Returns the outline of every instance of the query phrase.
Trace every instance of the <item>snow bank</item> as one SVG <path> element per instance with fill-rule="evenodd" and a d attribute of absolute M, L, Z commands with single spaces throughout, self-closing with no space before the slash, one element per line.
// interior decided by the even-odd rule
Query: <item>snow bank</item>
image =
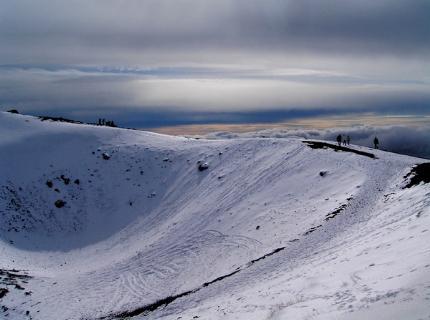
<path fill-rule="evenodd" d="M 91 319 L 128 316 L 173 319 L 196 316 L 207 319 L 347 318 L 351 319 L 381 317 L 404 319 L 406 314 L 421 316 L 430 313 L 424 303 L 430 294 L 429 271 L 429 185 L 421 184 L 405 190 L 404 178 L 413 165 L 423 160 L 353 146 L 355 151 L 311 148 L 299 138 L 265 139 L 199 140 L 166 136 L 138 131 L 39 120 L 32 117 L 0 113 L 0 268 L 5 276 L 0 281 L 0 287 L 9 290 L 1 299 L 0 315 L 8 319 Z M 208 164 L 200 171 L 198 164 Z M 397 254 L 404 255 L 408 259 L 399 259 Z M 362 154 L 375 154 L 374 158 Z"/>

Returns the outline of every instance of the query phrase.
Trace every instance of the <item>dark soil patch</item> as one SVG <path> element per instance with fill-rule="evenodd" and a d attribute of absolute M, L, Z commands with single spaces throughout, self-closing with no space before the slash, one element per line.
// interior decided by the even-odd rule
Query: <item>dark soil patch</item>
<path fill-rule="evenodd" d="M 154 303 L 145 306 L 134 310 L 132 311 L 128 311 L 115 315 L 114 318 L 127 318 L 136 316 L 151 312 L 163 306 L 166 306 L 174 301 L 179 298 L 183 297 L 192 293 L 198 290 L 200 289 L 197 289 L 197 290 L 184 292 L 177 295 L 167 297 L 157 301 Z M 101 319 L 110 318 L 108 317 L 103 317 L 105 318 L 101 318 Z"/>
<path fill-rule="evenodd" d="M 305 235 L 305 236 L 310 234 L 311 233 L 315 231 L 319 228 L 323 226 L 321 225 L 316 226 L 312 227 L 306 231 L 303 235 Z"/>
<path fill-rule="evenodd" d="M 273 255 L 285 249 L 285 247 L 282 247 L 278 248 L 267 254 L 259 258 L 252 260 L 248 263 L 248 267 L 249 266 L 268 257 Z"/>
<path fill-rule="evenodd" d="M 202 287 L 206 287 L 216 282 L 222 281 L 224 279 L 234 275 L 235 274 L 241 271 L 241 269 L 238 269 L 230 273 L 217 278 L 209 282 L 204 283 L 202 286 Z"/>
<path fill-rule="evenodd" d="M 340 213 L 347 207 L 347 204 L 344 204 L 342 205 L 334 211 L 326 215 L 325 221 L 327 221 L 334 218 Z"/>
<path fill-rule="evenodd" d="M 419 164 L 412 168 L 412 169 L 408 174 L 403 177 L 406 179 L 410 177 L 411 177 L 410 180 L 407 185 L 404 186 L 403 189 L 412 187 L 420 184 L 421 182 L 426 183 L 430 183 L 430 163 L 421 163 L 423 164 Z"/>
<path fill-rule="evenodd" d="M 42 116 L 37 117 L 42 120 L 40 121 L 52 120 L 50 121 L 63 122 L 79 124 L 83 124 L 83 122 L 72 120 L 61 117 L 58 117 Z"/>
<path fill-rule="evenodd" d="M 343 146 L 339 146 L 337 145 L 324 142 L 316 141 L 304 141 L 302 142 L 306 144 L 313 149 L 332 149 L 336 151 L 340 151 L 349 152 L 368 157 L 373 159 L 377 159 L 375 155 L 374 154 L 349 148 Z"/>

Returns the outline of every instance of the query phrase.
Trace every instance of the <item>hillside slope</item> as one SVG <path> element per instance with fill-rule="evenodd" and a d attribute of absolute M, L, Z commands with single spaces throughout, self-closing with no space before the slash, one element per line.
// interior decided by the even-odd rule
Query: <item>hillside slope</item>
<path fill-rule="evenodd" d="M 202 140 L 165 136 L 146 132 L 39 120 L 32 117 L 0 113 L 0 289 L 0 315 L 6 319 L 104 319 L 129 317 L 156 319 L 191 319 L 197 317 L 205 319 L 430 319 L 430 185 L 422 183 L 405 189 L 411 167 L 425 160 L 353 146 L 359 153 L 329 148 L 314 148 L 298 139 L 258 139 Z M 199 170 L 199 165 L 208 163 L 208 169 Z"/>

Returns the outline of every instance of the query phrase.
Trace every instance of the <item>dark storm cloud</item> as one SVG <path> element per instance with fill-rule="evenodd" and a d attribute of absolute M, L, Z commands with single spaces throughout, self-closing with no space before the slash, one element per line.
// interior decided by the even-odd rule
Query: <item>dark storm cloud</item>
<path fill-rule="evenodd" d="M 77 62 L 98 63 L 109 54 L 131 54 L 123 60 L 134 59 L 136 51 L 142 54 L 142 50 L 168 50 L 186 51 L 191 48 L 201 51 L 212 50 L 218 51 L 247 49 L 260 50 L 279 50 L 283 52 L 305 52 L 313 50 L 341 53 L 372 54 L 382 52 L 392 54 L 428 54 L 430 46 L 430 2 L 424 0 L 370 1 L 366 0 L 358 1 L 331 0 L 323 1 L 232 0 L 200 1 L 182 0 L 172 1 L 158 0 L 144 1 L 140 0 L 116 1 L 107 0 L 99 1 L 20 1 L 3 1 L 0 11 L 0 38 L 2 43 L 1 58 L 3 62 L 12 63 L 14 53 L 23 62 L 35 62 L 48 63 L 52 62 L 73 63 Z M 32 48 L 33 52 L 19 50 Z M 60 52 L 64 53 L 63 57 L 57 56 Z"/>

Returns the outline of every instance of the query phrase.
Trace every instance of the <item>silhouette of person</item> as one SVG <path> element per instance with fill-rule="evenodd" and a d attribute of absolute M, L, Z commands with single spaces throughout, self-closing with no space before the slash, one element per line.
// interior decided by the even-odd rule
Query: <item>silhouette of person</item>
<path fill-rule="evenodd" d="M 346 146 L 347 144 L 347 142 L 345 138 L 343 141 L 343 145 Z"/>
<path fill-rule="evenodd" d="M 347 137 L 347 144 L 350 145 L 350 139 L 351 141 L 349 134 Z"/>
<path fill-rule="evenodd" d="M 375 136 L 373 143 L 374 141 L 374 145 L 375 149 L 378 149 L 379 147 L 379 141 L 377 137 Z"/>
<path fill-rule="evenodd" d="M 336 139 L 338 143 L 339 146 L 341 146 L 342 138 L 343 137 L 339 134 Z"/>

